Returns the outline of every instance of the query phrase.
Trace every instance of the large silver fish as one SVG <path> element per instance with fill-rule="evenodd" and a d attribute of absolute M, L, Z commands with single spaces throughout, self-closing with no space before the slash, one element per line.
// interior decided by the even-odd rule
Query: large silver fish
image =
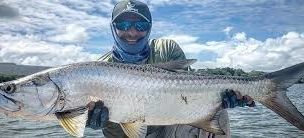
<path fill-rule="evenodd" d="M 304 116 L 299 112 L 286 95 L 287 88 L 299 80 L 304 74 L 304 62 L 285 69 L 268 74 L 262 77 L 252 78 L 225 76 L 203 76 L 177 72 L 168 70 L 183 68 L 192 64 L 194 60 L 184 60 L 152 65 L 133 65 L 116 63 L 94 62 L 78 63 L 50 69 L 22 78 L 12 81 L 0 84 L 0 107 L 1 111 L 9 115 L 14 115 L 26 117 L 31 117 L 35 119 L 42 118 L 49 116 L 56 116 L 65 130 L 73 136 L 83 136 L 86 123 L 89 103 L 98 99 L 102 100 L 109 111 L 109 119 L 113 122 L 120 123 L 126 134 L 130 137 L 143 137 L 146 133 L 147 125 L 160 125 L 187 124 L 218 134 L 224 134 L 219 121 L 222 113 L 221 100 L 221 96 L 224 89 L 232 89 L 239 92 L 243 95 L 249 95 L 256 101 L 258 101 L 278 114 L 299 129 L 304 131 Z"/>

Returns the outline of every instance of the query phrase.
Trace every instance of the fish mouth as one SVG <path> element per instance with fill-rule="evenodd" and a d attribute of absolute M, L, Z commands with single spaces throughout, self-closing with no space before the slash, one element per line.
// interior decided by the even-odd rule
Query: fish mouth
<path fill-rule="evenodd" d="M 20 111 L 23 106 L 24 105 L 20 102 L 15 100 L 14 99 L 7 96 L 3 94 L 0 94 L 0 108 L 1 108 L 7 111 L 14 112 Z"/>

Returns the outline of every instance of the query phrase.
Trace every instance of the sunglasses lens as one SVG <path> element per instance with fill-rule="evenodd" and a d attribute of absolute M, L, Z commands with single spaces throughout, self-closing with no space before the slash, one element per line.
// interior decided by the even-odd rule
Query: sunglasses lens
<path fill-rule="evenodd" d="M 120 30 L 125 31 L 129 30 L 133 25 L 137 31 L 147 31 L 150 27 L 150 23 L 148 22 L 144 22 L 138 21 L 140 22 L 134 22 L 125 21 L 121 22 L 118 22 L 114 24 L 117 29 Z"/>
<path fill-rule="evenodd" d="M 122 22 L 115 23 L 115 27 L 119 30 L 126 31 L 130 29 L 132 25 L 132 24 L 133 23 L 124 21 Z"/>
<path fill-rule="evenodd" d="M 135 28 L 139 31 L 147 31 L 148 30 L 150 26 L 149 22 L 135 22 Z"/>

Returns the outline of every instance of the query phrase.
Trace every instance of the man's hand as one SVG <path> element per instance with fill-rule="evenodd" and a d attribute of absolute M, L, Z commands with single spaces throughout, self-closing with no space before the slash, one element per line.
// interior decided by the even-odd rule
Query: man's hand
<path fill-rule="evenodd" d="M 86 125 L 87 126 L 91 128 L 97 130 L 95 129 L 100 129 L 105 127 L 106 125 L 106 123 L 109 119 L 109 112 L 107 107 L 105 107 L 102 101 L 96 101 L 98 102 L 93 102 L 89 103 L 88 107 L 89 107 L 88 119 Z"/>
<path fill-rule="evenodd" d="M 233 108 L 237 106 L 241 106 L 242 107 L 246 106 L 253 107 L 255 106 L 255 103 L 251 97 L 247 95 L 243 96 L 242 96 L 240 92 L 231 90 L 232 89 L 226 89 L 222 94 L 222 107 L 225 108 Z"/>

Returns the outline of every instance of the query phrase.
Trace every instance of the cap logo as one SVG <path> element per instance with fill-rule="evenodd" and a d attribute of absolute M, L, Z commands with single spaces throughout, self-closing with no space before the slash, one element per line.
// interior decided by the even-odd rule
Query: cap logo
<path fill-rule="evenodd" d="M 127 2 L 129 3 L 125 6 L 127 6 L 126 9 L 123 10 L 125 11 L 138 12 L 138 9 L 133 8 L 135 7 L 135 4 L 130 3 L 132 2 Z"/>

